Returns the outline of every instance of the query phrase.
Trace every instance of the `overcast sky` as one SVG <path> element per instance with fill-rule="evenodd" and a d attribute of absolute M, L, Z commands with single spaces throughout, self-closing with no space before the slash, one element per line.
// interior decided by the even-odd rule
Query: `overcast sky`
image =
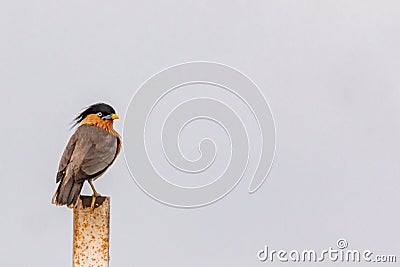
<path fill-rule="evenodd" d="M 249 195 L 247 189 L 251 177 L 247 177 L 226 197 L 212 205 L 198 209 L 181 209 L 169 207 L 152 199 L 139 189 L 130 176 L 122 154 L 104 176 L 94 183 L 99 192 L 111 196 L 112 209 L 111 228 L 111 266 L 281 266 L 277 263 L 260 263 L 256 253 L 266 245 L 275 250 L 310 249 L 321 250 L 335 246 L 338 238 L 346 238 L 351 249 L 369 249 L 378 254 L 395 254 L 400 251 L 399 232 L 400 219 L 398 209 L 399 202 L 400 104 L 400 6 L 397 1 L 168 1 L 45 1 L 4 1 L 0 5 L 0 99 L 2 126 L 0 133 L 0 183 L 2 204 L 0 253 L 2 266 L 70 266 L 72 251 L 72 212 L 68 208 L 51 206 L 50 201 L 56 188 L 55 176 L 61 154 L 71 134 L 69 123 L 83 107 L 99 101 L 111 103 L 122 118 L 132 95 L 147 78 L 169 66 L 194 60 L 206 60 L 230 65 L 247 75 L 258 85 L 268 101 L 275 118 L 277 135 L 277 146 L 275 162 L 265 183 L 255 194 Z M 122 133 L 123 119 L 115 122 L 115 128 Z M 91 194 L 86 186 L 84 192 Z"/>

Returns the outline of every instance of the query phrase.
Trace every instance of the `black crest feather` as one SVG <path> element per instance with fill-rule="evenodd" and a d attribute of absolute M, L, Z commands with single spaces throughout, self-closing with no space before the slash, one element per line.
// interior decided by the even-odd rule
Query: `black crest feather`
<path fill-rule="evenodd" d="M 88 107 L 77 116 L 74 120 L 74 124 L 72 127 L 76 126 L 78 124 L 83 120 L 90 114 L 96 114 L 99 112 L 100 112 L 104 115 L 114 114 L 116 113 L 114 109 L 114 108 L 107 104 L 103 103 L 97 103 Z"/>

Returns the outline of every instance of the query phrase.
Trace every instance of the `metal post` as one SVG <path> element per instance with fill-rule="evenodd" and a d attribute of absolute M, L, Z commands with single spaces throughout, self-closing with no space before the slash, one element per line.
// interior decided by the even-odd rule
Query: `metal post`
<path fill-rule="evenodd" d="M 92 197 L 90 196 L 81 196 L 76 207 L 73 211 L 74 216 L 73 221 L 74 234 L 73 243 L 73 267 L 87 267 L 91 266 L 96 267 L 109 267 L 109 249 L 110 201 L 110 197 L 97 197 L 94 210 L 90 208 Z"/>

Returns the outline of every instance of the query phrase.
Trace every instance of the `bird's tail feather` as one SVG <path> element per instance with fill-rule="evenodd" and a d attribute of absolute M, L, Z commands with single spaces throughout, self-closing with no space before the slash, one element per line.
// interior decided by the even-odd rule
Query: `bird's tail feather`
<path fill-rule="evenodd" d="M 81 190 L 83 186 L 83 183 L 78 183 L 71 177 L 65 177 L 60 182 L 58 187 L 52 199 L 52 203 L 58 205 L 66 205 L 71 208 L 75 207 L 76 204 L 80 195 Z"/>

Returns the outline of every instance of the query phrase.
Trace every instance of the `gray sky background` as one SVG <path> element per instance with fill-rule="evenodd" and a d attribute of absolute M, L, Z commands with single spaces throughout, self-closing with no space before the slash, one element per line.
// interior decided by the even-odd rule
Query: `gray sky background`
<path fill-rule="evenodd" d="M 322 250 L 333 246 L 340 237 L 346 238 L 351 249 L 369 249 L 378 254 L 400 254 L 398 205 L 400 200 L 399 164 L 400 108 L 400 28 L 399 3 L 395 1 L 205 1 L 200 3 L 185 1 L 87 1 L 3 1 L 0 5 L 0 98 L 2 125 L 0 136 L 0 182 L 2 204 L 0 257 L 2 266 L 70 266 L 72 251 L 72 212 L 68 209 L 50 205 L 51 196 L 56 188 L 55 179 L 59 158 L 72 132 L 68 130 L 70 121 L 85 106 L 100 101 L 111 103 L 122 117 L 133 93 L 150 76 L 171 65 L 194 60 L 215 61 L 235 67 L 253 79 L 267 98 L 275 118 L 277 131 L 277 148 L 275 162 L 267 180 L 258 192 L 252 195 L 247 194 L 248 176 L 225 198 L 205 208 L 187 210 L 168 207 L 151 199 L 138 188 L 129 175 L 122 154 L 106 174 L 96 182 L 98 191 L 112 197 L 111 266 L 280 266 L 280 263 L 259 263 L 256 253 L 267 244 L 273 249 L 309 249 Z M 114 127 L 122 133 L 122 119 Z"/>

